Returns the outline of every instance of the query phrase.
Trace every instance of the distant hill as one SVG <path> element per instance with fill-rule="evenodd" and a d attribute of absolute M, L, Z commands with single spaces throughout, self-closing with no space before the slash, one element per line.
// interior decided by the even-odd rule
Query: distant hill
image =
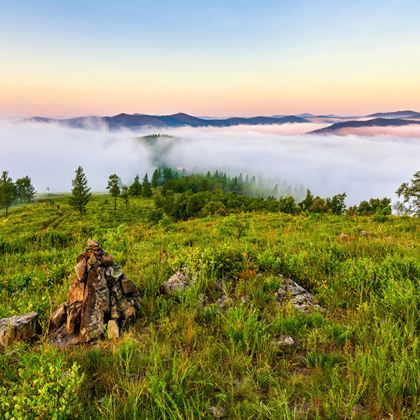
<path fill-rule="evenodd" d="M 359 121 L 349 121 L 332 124 L 332 125 L 321 129 L 315 130 L 308 134 L 333 134 L 343 129 L 352 128 L 377 127 L 394 127 L 412 125 L 420 125 L 420 121 L 418 121 L 399 119 L 376 118 L 371 120 Z"/>
<path fill-rule="evenodd" d="M 52 124 L 51 123 L 67 126 L 74 128 L 81 128 L 96 129 L 107 128 L 111 130 L 115 130 L 123 128 L 133 129 L 150 126 L 151 127 L 181 127 L 185 126 L 190 127 L 229 127 L 239 125 L 264 125 L 294 123 L 303 123 L 308 121 L 302 117 L 292 116 L 270 117 L 261 116 L 245 118 L 239 117 L 235 117 L 224 119 L 205 119 L 196 117 L 183 113 L 159 116 L 142 114 L 128 114 L 122 113 L 114 116 L 92 117 L 80 117 L 65 119 L 59 119 L 39 117 L 31 117 L 27 121 Z"/>
<path fill-rule="evenodd" d="M 382 112 L 368 115 L 367 117 L 374 118 L 389 118 L 396 119 L 394 118 L 400 119 L 400 118 L 404 119 L 409 118 L 420 119 L 420 113 L 415 111 L 409 110 L 402 110 L 404 111 L 386 112 Z"/>

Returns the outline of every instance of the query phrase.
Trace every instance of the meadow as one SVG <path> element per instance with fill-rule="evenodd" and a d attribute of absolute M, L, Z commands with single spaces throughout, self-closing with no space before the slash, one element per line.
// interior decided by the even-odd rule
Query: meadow
<path fill-rule="evenodd" d="M 385 217 L 320 214 L 289 214 L 259 211 L 207 217 L 175 222 L 165 216 L 155 221 L 153 199 L 131 198 L 127 211 L 121 199 L 115 213 L 110 197 L 95 194 L 90 202 L 83 220 L 69 205 L 67 197 L 52 197 L 36 203 L 14 207 L 7 219 L 0 214 L 0 318 L 37 310 L 46 329 L 51 311 L 65 299 L 69 282 L 74 276 L 75 257 L 83 250 L 88 238 L 93 238 L 122 265 L 125 273 L 140 288 L 142 313 L 117 342 L 102 341 L 69 349 L 56 349 L 49 344 L 45 333 L 36 341 L 0 350 L 0 418 L 137 418 L 182 419 L 213 418 L 340 419 L 419 418 L 420 400 L 419 332 L 420 219 L 396 216 Z M 299 312 L 291 304 L 281 305 L 275 295 L 284 278 L 290 278 L 313 293 L 325 311 Z M 170 297 L 160 294 L 160 285 L 181 267 L 188 267 L 197 280 L 184 291 Z M 284 347 L 281 339 L 290 335 L 296 344 Z M 217 303 L 223 293 L 226 297 L 222 307 Z"/>

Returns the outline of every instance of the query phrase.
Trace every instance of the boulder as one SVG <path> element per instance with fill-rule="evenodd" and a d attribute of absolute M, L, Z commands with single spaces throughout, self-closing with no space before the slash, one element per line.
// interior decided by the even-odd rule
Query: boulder
<path fill-rule="evenodd" d="M 25 341 L 30 339 L 36 334 L 38 327 L 38 315 L 36 312 L 32 312 L 22 315 L 14 316 L 6 318 L 0 319 L 0 344 L 3 346 L 8 346 L 8 345 L 21 340 Z"/>

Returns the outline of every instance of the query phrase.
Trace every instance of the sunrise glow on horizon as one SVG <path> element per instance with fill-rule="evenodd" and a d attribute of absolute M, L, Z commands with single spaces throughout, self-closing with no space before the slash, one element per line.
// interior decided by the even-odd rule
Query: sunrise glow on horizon
<path fill-rule="evenodd" d="M 55 2 L 50 0 L 41 2 L 18 1 L 1 3 L 0 49 L 2 60 L 0 68 L 0 116 L 47 116 L 112 115 L 123 112 L 132 113 L 167 114 L 181 112 L 204 116 L 296 114 L 306 112 L 321 114 L 332 113 L 354 115 L 401 109 L 420 110 L 420 59 L 419 28 L 420 4 L 414 0 L 355 1 L 351 2 L 315 1 L 200 1 L 89 1 Z"/>

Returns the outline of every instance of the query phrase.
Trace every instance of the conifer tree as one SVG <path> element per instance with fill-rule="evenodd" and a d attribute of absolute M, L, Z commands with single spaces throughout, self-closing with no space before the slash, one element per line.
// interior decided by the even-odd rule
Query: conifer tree
<path fill-rule="evenodd" d="M 133 182 L 129 188 L 129 193 L 133 196 L 141 196 L 142 194 L 142 186 L 138 175 L 136 175 Z"/>
<path fill-rule="evenodd" d="M 161 170 L 162 169 L 158 168 L 153 172 L 151 183 L 152 187 L 155 188 L 159 186 L 161 177 Z"/>
<path fill-rule="evenodd" d="M 86 211 L 86 206 L 89 201 L 91 196 L 90 189 L 87 184 L 87 179 L 82 167 L 80 165 L 75 172 L 75 177 L 72 181 L 72 189 L 70 199 L 70 203 L 75 209 L 79 210 L 81 219 Z"/>
<path fill-rule="evenodd" d="M 114 212 L 117 208 L 117 198 L 121 193 L 120 183 L 121 184 L 120 178 L 115 174 L 113 174 L 109 176 L 107 188 L 109 192 L 114 199 Z"/>
<path fill-rule="evenodd" d="M 8 171 L 3 171 L 2 175 L 0 179 L 0 203 L 1 207 L 5 208 L 6 217 L 8 217 L 8 210 L 12 203 L 16 197 L 16 189 L 15 185 L 12 180 L 8 175 Z"/>
<path fill-rule="evenodd" d="M 151 197 L 152 195 L 152 191 L 150 182 L 148 181 L 148 177 L 147 173 L 146 173 L 143 179 L 142 187 L 142 191 L 143 197 Z"/>

